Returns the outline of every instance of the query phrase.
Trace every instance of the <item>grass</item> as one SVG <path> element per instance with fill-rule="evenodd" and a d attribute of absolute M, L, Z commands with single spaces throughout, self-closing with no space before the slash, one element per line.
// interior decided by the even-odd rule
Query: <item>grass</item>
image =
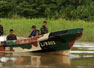
<path fill-rule="evenodd" d="M 19 19 L 21 18 L 17 19 L 12 19 L 0 18 L 0 24 L 2 24 L 4 28 L 4 31 L 5 35 L 8 35 L 10 29 L 14 29 L 15 30 L 15 34 L 18 36 L 20 36 L 27 37 L 30 33 L 32 31 L 31 28 L 32 25 L 36 25 L 39 30 L 41 26 L 43 21 L 46 20 L 48 22 L 48 26 L 47 26 L 49 30 L 49 32 L 52 32 L 61 30 L 75 28 L 80 28 L 78 27 L 84 28 L 84 33 L 82 37 L 79 41 L 92 42 L 94 41 L 94 35 L 93 37 L 94 33 L 94 22 L 86 22 L 81 20 L 77 20 L 73 21 L 61 19 L 56 20 L 50 19 L 52 20 L 48 19 L 41 18 L 39 19 L 29 19 L 23 18 Z"/>

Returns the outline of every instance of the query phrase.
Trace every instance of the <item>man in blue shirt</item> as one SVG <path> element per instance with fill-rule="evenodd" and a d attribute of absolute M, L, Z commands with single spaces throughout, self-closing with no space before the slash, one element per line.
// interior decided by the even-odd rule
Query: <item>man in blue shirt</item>
<path fill-rule="evenodd" d="M 34 24 L 32 27 L 32 31 L 30 35 L 28 36 L 32 38 L 33 37 L 38 36 L 39 32 L 36 28 L 36 26 Z"/>

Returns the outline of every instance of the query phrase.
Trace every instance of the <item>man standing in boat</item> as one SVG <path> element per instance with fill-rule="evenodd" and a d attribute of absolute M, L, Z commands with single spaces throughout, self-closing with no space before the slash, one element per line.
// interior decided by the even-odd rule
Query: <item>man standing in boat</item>
<path fill-rule="evenodd" d="M 40 30 L 41 32 L 41 34 L 45 34 L 48 33 L 48 28 L 45 26 L 47 26 L 47 22 L 45 21 L 44 21 L 42 26 Z"/>
<path fill-rule="evenodd" d="M 14 35 L 14 30 L 12 29 L 10 29 L 10 33 L 7 37 L 7 40 L 17 40 L 17 38 L 15 34 Z"/>
<path fill-rule="evenodd" d="M 32 26 L 32 31 L 30 35 L 29 34 L 29 38 L 30 36 L 31 38 L 39 35 L 39 31 L 37 30 L 35 25 Z"/>
<path fill-rule="evenodd" d="M 3 35 L 3 27 L 4 26 L 0 25 L 0 36 Z"/>

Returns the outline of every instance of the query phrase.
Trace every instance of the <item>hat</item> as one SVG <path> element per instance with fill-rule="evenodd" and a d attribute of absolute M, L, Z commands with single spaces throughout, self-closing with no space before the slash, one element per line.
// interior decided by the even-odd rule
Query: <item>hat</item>
<path fill-rule="evenodd" d="M 43 21 L 43 23 L 47 23 L 47 21 Z"/>
<path fill-rule="evenodd" d="M 10 32 L 15 30 L 11 29 L 10 28 Z"/>
<path fill-rule="evenodd" d="M 36 28 L 35 24 L 34 26 L 33 24 L 32 28 Z"/>

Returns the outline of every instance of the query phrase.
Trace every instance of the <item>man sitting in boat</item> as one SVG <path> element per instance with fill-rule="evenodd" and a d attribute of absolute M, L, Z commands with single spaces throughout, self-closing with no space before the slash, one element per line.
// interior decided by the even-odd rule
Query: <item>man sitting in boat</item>
<path fill-rule="evenodd" d="M 47 22 L 45 21 L 44 21 L 42 26 L 40 30 L 41 32 L 41 34 L 45 34 L 48 33 L 48 28 L 45 26 L 47 26 Z"/>
<path fill-rule="evenodd" d="M 0 36 L 3 35 L 3 27 L 4 26 L 0 25 Z"/>
<path fill-rule="evenodd" d="M 35 25 L 32 26 L 32 31 L 30 35 L 28 36 L 30 37 L 34 37 L 39 35 L 39 31 L 37 30 Z"/>
<path fill-rule="evenodd" d="M 7 40 L 17 40 L 17 38 L 15 34 L 14 35 L 14 30 L 12 29 L 10 29 L 10 33 L 7 37 Z"/>

